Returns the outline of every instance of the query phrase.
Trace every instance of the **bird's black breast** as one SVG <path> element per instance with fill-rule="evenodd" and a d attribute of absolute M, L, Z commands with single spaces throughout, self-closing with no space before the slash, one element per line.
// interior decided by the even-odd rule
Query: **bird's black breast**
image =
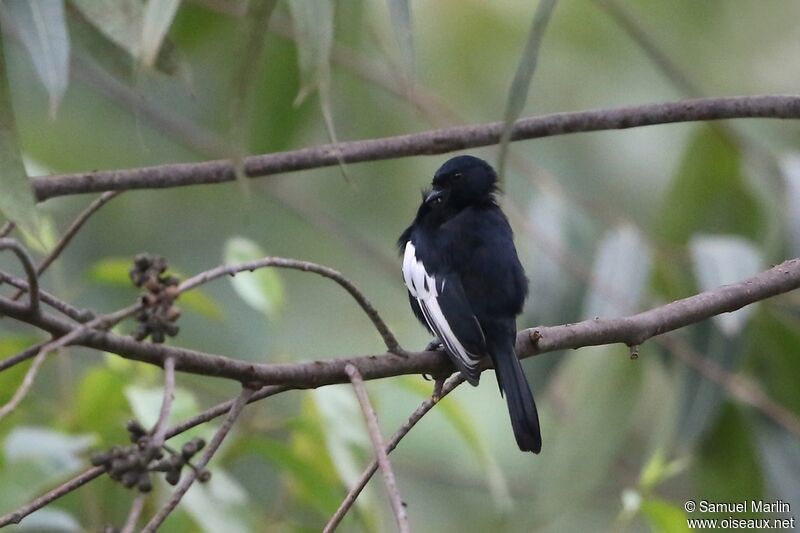
<path fill-rule="evenodd" d="M 477 208 L 467 208 L 448 221 L 434 228 L 427 227 L 423 224 L 414 224 L 405 231 L 398 244 L 402 247 L 410 240 L 416 248 L 417 258 L 425 264 L 426 270 L 433 275 L 455 273 L 459 276 L 474 314 L 480 319 L 484 316 L 513 318 L 520 313 L 527 293 L 527 281 L 513 242 L 513 234 L 506 218 L 498 206 L 491 205 Z"/>

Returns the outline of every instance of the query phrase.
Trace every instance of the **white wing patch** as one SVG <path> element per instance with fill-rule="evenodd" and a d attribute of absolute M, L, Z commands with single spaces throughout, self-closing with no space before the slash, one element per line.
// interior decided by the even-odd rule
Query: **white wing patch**
<path fill-rule="evenodd" d="M 403 265 L 402 269 L 405 283 L 411 295 L 417 299 L 425 319 L 429 326 L 437 335 L 452 356 L 457 357 L 464 366 L 471 370 L 477 368 L 480 357 L 472 354 L 466 350 L 453 332 L 451 327 L 443 313 L 438 301 L 439 291 L 444 289 L 444 280 L 437 291 L 437 281 L 434 276 L 428 274 L 423 263 L 416 258 L 414 245 L 409 241 L 405 246 Z"/>

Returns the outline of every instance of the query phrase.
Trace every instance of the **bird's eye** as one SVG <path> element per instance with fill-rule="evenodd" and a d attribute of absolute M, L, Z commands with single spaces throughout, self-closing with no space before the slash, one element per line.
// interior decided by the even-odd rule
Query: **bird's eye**
<path fill-rule="evenodd" d="M 433 204 L 436 205 L 440 205 L 442 202 L 442 197 L 437 197 L 433 199 Z"/>
<path fill-rule="evenodd" d="M 456 181 L 460 180 L 463 176 L 464 175 L 460 172 L 457 172 L 452 175 L 452 179 Z"/>

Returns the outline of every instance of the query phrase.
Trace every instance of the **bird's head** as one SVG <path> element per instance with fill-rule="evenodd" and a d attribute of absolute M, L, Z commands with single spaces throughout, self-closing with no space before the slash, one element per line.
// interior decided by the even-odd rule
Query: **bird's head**
<path fill-rule="evenodd" d="M 446 208 L 457 210 L 470 206 L 493 201 L 493 195 L 497 187 L 497 175 L 493 168 L 485 161 L 476 157 L 464 155 L 452 158 L 442 165 L 435 173 L 432 184 L 432 189 L 425 194 L 424 200 L 426 205 L 433 209 Z"/>

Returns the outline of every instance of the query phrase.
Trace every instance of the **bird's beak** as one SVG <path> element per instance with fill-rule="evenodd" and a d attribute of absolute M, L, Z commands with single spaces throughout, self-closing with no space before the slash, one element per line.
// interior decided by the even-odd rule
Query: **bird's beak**
<path fill-rule="evenodd" d="M 445 192 L 443 189 L 434 188 L 429 192 L 425 198 L 425 204 L 429 204 L 433 203 L 439 199 L 443 199 Z"/>

